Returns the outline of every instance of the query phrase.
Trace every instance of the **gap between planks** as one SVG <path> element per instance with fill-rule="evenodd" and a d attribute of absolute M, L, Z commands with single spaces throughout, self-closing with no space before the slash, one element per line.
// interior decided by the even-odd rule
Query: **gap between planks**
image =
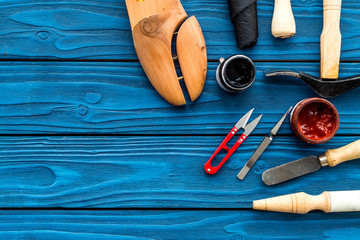
<path fill-rule="evenodd" d="M 143 207 L 137 208 L 85 208 L 87 207 L 81 208 L 28 208 L 24 208 L 18 207 L 20 208 L 0 208 L 0 211 L 65 211 L 63 210 L 70 211 L 185 211 L 189 212 L 196 211 L 239 211 L 256 212 L 260 212 L 255 210 L 251 208 L 163 208 L 159 207 L 155 208 L 141 208 Z M 322 211 L 317 211 L 320 212 Z"/>
<path fill-rule="evenodd" d="M 0 62 L 79 62 L 77 63 L 86 62 L 123 62 L 136 63 L 140 61 L 137 59 L 52 59 L 42 58 L 38 59 L 26 58 L 13 59 L 15 58 L 0 58 Z M 285 62 L 292 63 L 318 63 L 321 61 L 319 60 L 292 60 L 288 59 L 282 60 L 254 60 L 252 59 L 253 62 L 260 63 L 287 63 Z M 340 63 L 360 63 L 360 60 L 340 60 Z M 215 63 L 220 61 L 217 59 L 208 59 L 208 62 Z M 247 54 L 235 53 L 233 55 L 245 55 Z"/>

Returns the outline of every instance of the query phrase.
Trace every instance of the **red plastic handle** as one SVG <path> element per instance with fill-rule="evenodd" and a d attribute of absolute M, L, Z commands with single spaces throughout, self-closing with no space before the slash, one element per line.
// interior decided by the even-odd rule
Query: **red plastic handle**
<path fill-rule="evenodd" d="M 245 134 L 242 134 L 230 150 L 226 145 L 229 140 L 234 136 L 238 129 L 234 127 L 227 136 L 217 149 L 204 166 L 205 172 L 209 174 L 215 174 L 230 157 L 236 150 L 244 141 L 247 137 Z M 219 164 L 219 165 L 215 167 L 211 166 L 212 161 L 215 157 L 221 150 L 221 149 L 225 149 L 228 153 L 226 155 Z"/>

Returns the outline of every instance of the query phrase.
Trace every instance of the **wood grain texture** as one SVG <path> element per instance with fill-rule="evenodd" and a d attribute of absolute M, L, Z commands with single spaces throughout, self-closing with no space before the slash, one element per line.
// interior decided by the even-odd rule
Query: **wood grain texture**
<path fill-rule="evenodd" d="M 289 106 L 293 106 L 302 99 L 317 96 L 310 87 L 296 78 L 288 78 L 264 79 L 263 70 L 271 67 L 276 68 L 295 69 L 319 76 L 319 63 L 256 63 L 257 71 L 257 80 L 247 91 L 236 94 L 230 94 L 220 89 L 215 80 L 215 70 L 218 63 L 210 63 L 207 79 L 203 93 L 197 101 L 182 107 L 173 107 L 161 98 L 151 85 L 144 74 L 139 63 L 104 63 L 100 62 L 88 63 L 66 62 L 0 62 L 0 81 L 1 85 L 0 104 L 0 134 L 7 134 L 166 134 L 226 134 L 242 116 L 255 106 L 254 117 L 260 114 L 265 114 L 253 134 L 266 134 L 283 115 Z M 330 100 L 339 110 L 341 124 L 338 134 L 355 134 L 360 135 L 360 107 L 357 101 L 360 92 L 360 88 Z M 341 64 L 342 77 L 360 73 L 360 63 L 350 63 Z M 282 134 L 292 134 L 287 119 L 280 132 Z"/>
<path fill-rule="evenodd" d="M 239 211 L 0 211 L 0 239 L 54 239 L 71 240 L 75 239 L 86 240 L 150 239 L 191 239 L 226 239 L 230 240 L 247 239 L 342 239 L 357 239 L 360 233 L 360 213 L 329 214 L 313 213 L 306 215 L 297 215 L 274 213 L 251 212 L 237 210 Z"/>
<path fill-rule="evenodd" d="M 357 141 L 350 143 L 347 145 L 340 148 L 328 150 L 325 154 L 330 167 L 333 167 L 344 162 L 360 158 L 360 140 L 357 140 Z"/>
<path fill-rule="evenodd" d="M 340 31 L 341 6 L 342 0 L 324 0 L 323 3 L 324 8 L 323 13 L 323 28 L 321 36 L 321 78 L 328 79 L 338 79 L 339 69 L 339 64 L 341 52 L 341 41 L 342 37 Z"/>
<path fill-rule="evenodd" d="M 180 16 L 182 18 L 186 16 L 186 14 L 181 4 L 180 0 L 172 0 L 168 1 L 164 0 L 153 0 L 147 1 L 139 0 L 125 0 L 126 5 L 131 26 L 132 29 L 134 29 L 136 25 L 144 19 L 156 15 L 162 15 L 166 12 L 170 12 L 175 18 Z"/>
<path fill-rule="evenodd" d="M 263 171 L 275 166 L 310 155 L 319 155 L 326 149 L 332 149 L 354 141 L 357 137 L 335 137 L 331 142 L 318 146 L 310 145 L 302 142 L 294 137 L 277 137 L 257 162 L 247 176 L 244 181 L 239 181 L 236 176 L 260 143 L 263 137 L 250 136 L 215 175 L 209 175 L 204 172 L 203 166 L 222 140 L 224 136 L 208 137 L 204 136 L 194 137 L 113 137 L 1 137 L 0 146 L 0 192 L 4 193 L 0 196 L 0 207 L 18 208 L 22 207 L 109 208 L 252 208 L 251 201 L 302 191 L 315 195 L 325 191 L 341 191 L 359 189 L 360 176 L 356 172 L 360 170 L 360 160 L 344 163 L 334 168 L 328 167 L 309 175 L 271 187 L 266 186 L 260 178 Z M 222 154 L 215 161 L 221 160 Z"/>
<path fill-rule="evenodd" d="M 192 16 L 185 21 L 181 26 L 178 32 L 176 42 L 177 55 L 179 63 L 181 68 L 181 72 L 184 79 L 185 85 L 191 100 L 194 101 L 200 96 L 204 87 L 206 78 L 207 70 L 207 57 L 206 46 L 203 34 L 200 26 L 196 18 Z"/>
<path fill-rule="evenodd" d="M 134 45 L 140 62 L 149 80 L 160 95 L 171 104 L 178 106 L 186 104 L 186 103 L 176 71 L 171 50 L 171 44 L 175 31 L 186 18 L 187 16 L 179 1 L 177 0 L 164 0 L 170 5 L 168 10 L 158 14 L 146 17 L 137 24 L 136 24 L 132 30 Z M 148 13 L 148 9 L 147 5 L 142 5 L 142 2 L 132 1 L 138 4 L 137 8 L 145 9 L 145 11 L 133 10 L 129 9 L 129 13 L 139 18 L 138 14 L 142 15 Z M 160 1 L 155 1 L 156 5 L 160 5 Z M 151 1 L 147 2 L 151 5 Z"/>
<path fill-rule="evenodd" d="M 57 0 L 41 0 L 37 1 L 27 0 L 19 0 L 15 2 L 11 0 L 3 0 L 0 4 L 0 20 L 2 24 L 0 30 L 0 56 L 5 59 L 22 58 L 69 59 L 136 59 L 135 51 L 133 46 L 129 22 L 124 0 L 84 0 L 80 1 L 72 0 L 65 1 Z M 297 33 L 295 37 L 283 40 L 275 39 L 271 34 L 271 24 L 274 2 L 273 0 L 258 1 L 259 33 L 258 45 L 254 48 L 242 51 L 237 49 L 233 27 L 230 21 L 227 0 L 211 1 L 201 0 L 197 1 L 181 1 L 189 17 L 195 14 L 203 30 L 207 47 L 209 59 L 218 59 L 224 55 L 228 55 L 236 53 L 244 53 L 254 59 L 283 60 L 320 60 L 320 36 L 322 29 L 322 1 L 305 0 L 292 0 L 292 7 L 297 25 Z M 343 3 L 341 23 L 341 29 L 343 36 L 342 60 L 360 60 L 360 26 L 359 22 L 360 4 L 357 0 L 348 0 Z"/>
<path fill-rule="evenodd" d="M 250 210 L 253 200 L 302 191 L 313 194 L 329 191 L 358 189 L 360 161 L 351 161 L 332 168 L 324 168 L 320 171 L 271 188 L 262 183 L 261 175 L 264 170 L 305 156 L 322 154 L 326 149 L 335 149 L 360 138 L 358 89 L 331 100 L 338 109 L 341 117 L 340 134 L 329 142 L 320 146 L 307 145 L 294 137 L 287 122 L 242 183 L 235 176 L 255 150 L 265 135 L 281 117 L 288 108 L 304 98 L 316 96 L 308 86 L 294 78 L 264 79 L 262 70 L 269 68 L 291 68 L 319 76 L 319 63 L 281 63 L 277 62 L 255 63 L 258 70 L 256 83 L 247 91 L 236 95 L 223 92 L 215 82 L 216 63 L 210 63 L 208 76 L 203 93 L 195 103 L 179 108 L 173 107 L 164 101 L 152 87 L 138 62 L 129 60 L 137 60 L 124 0 L 15 0 L 1 0 L 0 6 L 0 208 L 14 208 L 19 210 L 0 211 L 0 239 L 169 239 L 280 239 L 359 238 L 360 213 L 332 214 L 314 213 L 304 216 L 293 216 L 288 214 L 257 212 Z M 259 17 L 259 41 L 257 47 L 243 51 L 237 50 L 233 27 L 229 18 L 227 1 L 183 0 L 182 4 L 189 16 L 195 15 L 203 29 L 210 61 L 238 53 L 246 54 L 255 60 L 320 60 L 320 35 L 322 27 L 322 1 L 306 0 L 291 0 L 297 26 L 296 37 L 283 40 L 273 38 L 270 31 L 274 0 L 258 1 Z M 255 131 L 215 176 L 208 176 L 203 169 L 204 164 L 236 121 L 253 106 L 256 115 L 264 113 L 263 120 Z M 360 26 L 359 22 L 360 4 L 357 0 L 349 0 L 343 3 L 341 25 L 343 36 L 341 60 L 360 61 Z M 340 76 L 360 74 L 360 63 L 340 64 Z M 106 59 L 114 62 L 75 62 L 83 59 Z M 63 212 L 40 208 L 66 208 Z M 20 59 L 35 60 L 26 62 L 14 61 Z M 99 211 L 104 208 L 120 208 L 111 210 Z M 57 60 L 35 62 L 40 59 Z M 61 58 L 72 62 L 58 62 Z M 39 134 L 31 137 L 23 134 Z M 24 210 L 23 207 L 39 210 Z M 57 133 L 64 136 L 50 136 Z"/>
<path fill-rule="evenodd" d="M 290 213 L 299 214 L 305 214 L 311 211 L 320 210 L 326 213 L 329 213 L 331 209 L 331 203 L 332 205 L 331 198 L 329 192 L 325 191 L 318 195 L 310 195 L 303 192 L 290 194 L 286 195 L 272 197 L 267 199 L 257 200 L 253 202 L 253 208 L 256 210 L 260 210 L 269 211 Z"/>

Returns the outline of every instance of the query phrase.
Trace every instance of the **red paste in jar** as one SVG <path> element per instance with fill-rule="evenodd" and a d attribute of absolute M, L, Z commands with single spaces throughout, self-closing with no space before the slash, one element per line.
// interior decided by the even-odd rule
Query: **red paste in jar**
<path fill-rule="evenodd" d="M 336 127 L 336 123 L 337 121 L 336 116 L 333 110 L 328 106 L 324 104 L 320 103 L 313 103 L 304 107 L 301 111 L 298 118 L 298 123 L 299 127 L 302 132 L 308 139 L 313 140 L 320 140 L 329 137 L 332 133 Z"/>

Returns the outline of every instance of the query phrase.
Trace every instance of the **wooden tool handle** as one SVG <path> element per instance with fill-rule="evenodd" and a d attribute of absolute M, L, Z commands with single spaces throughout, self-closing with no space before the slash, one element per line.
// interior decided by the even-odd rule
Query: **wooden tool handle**
<path fill-rule="evenodd" d="M 360 158 L 360 140 L 358 140 L 345 146 L 337 149 L 329 150 L 325 153 L 325 155 L 329 164 L 329 166 L 333 167 L 343 162 L 344 162 Z"/>
<path fill-rule="evenodd" d="M 330 79 L 336 79 L 338 78 L 341 47 L 340 18 L 341 12 L 341 0 L 323 0 L 323 30 L 321 36 L 321 78 Z"/>
<path fill-rule="evenodd" d="M 300 193 L 290 194 L 266 199 L 254 201 L 253 204 L 253 209 L 258 210 L 281 212 L 291 213 L 304 214 L 312 210 L 321 210 L 325 212 L 330 212 L 331 206 L 330 196 L 328 192 L 325 192 L 321 194 L 316 196 L 312 196 L 302 192 Z"/>
<path fill-rule="evenodd" d="M 281 38 L 287 38 L 293 36 L 296 32 L 296 26 L 291 5 L 291 1 L 289 0 L 275 0 L 272 24 L 271 29 L 272 27 L 272 34 L 274 37 Z"/>
<path fill-rule="evenodd" d="M 322 194 L 315 196 L 309 195 L 303 192 L 275 197 L 266 199 L 258 200 L 253 202 L 253 208 L 256 210 L 261 210 L 279 212 L 293 213 L 304 214 L 310 211 L 315 210 L 321 210 L 327 213 L 330 212 L 347 212 L 360 211 L 360 190 L 353 191 L 324 192 Z"/>

